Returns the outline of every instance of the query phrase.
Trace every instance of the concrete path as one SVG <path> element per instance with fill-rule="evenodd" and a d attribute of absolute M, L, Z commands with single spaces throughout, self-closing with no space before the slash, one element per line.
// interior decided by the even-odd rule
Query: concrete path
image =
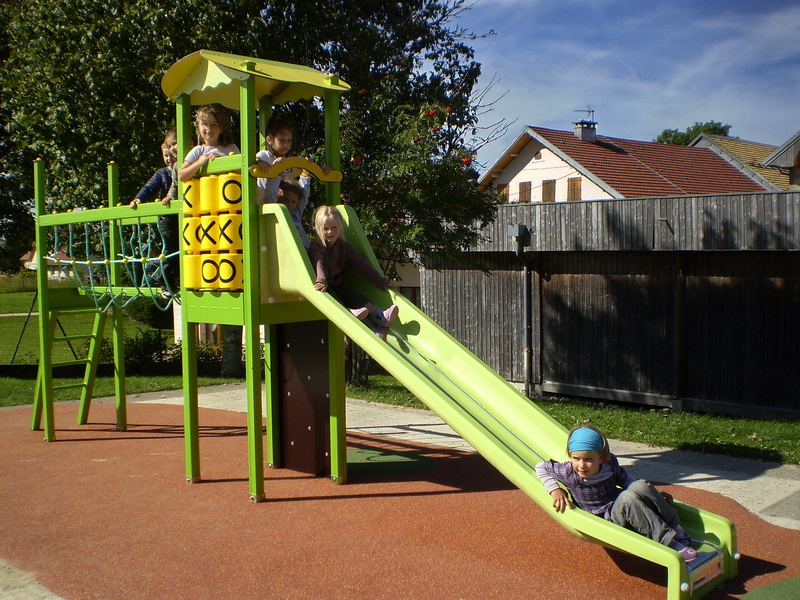
<path fill-rule="evenodd" d="M 679 485 L 706 490 L 734 499 L 748 510 L 771 524 L 800 531 L 800 466 L 788 465 L 691 452 L 614 440 L 610 440 L 612 450 L 618 457 L 622 465 L 635 477 L 648 479 L 655 482 Z M 419 443 L 470 451 L 474 450 L 464 440 L 431 411 L 386 405 L 347 398 L 347 430 Z M 204 407 L 246 412 L 245 387 L 244 383 L 201 388 L 199 395 L 200 406 Z M 174 404 L 182 404 L 182 390 L 128 396 L 129 401 Z"/>

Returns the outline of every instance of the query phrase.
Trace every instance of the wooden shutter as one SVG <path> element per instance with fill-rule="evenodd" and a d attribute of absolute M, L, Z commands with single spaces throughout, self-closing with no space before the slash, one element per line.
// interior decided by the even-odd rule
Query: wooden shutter
<path fill-rule="evenodd" d="M 542 202 L 555 202 L 555 180 L 546 180 L 542 182 Z"/>
<path fill-rule="evenodd" d="M 574 178 L 568 178 L 567 183 L 568 183 L 567 198 L 568 201 L 577 201 L 581 200 L 581 177 L 576 177 Z"/>
<path fill-rule="evenodd" d="M 518 203 L 531 203 L 531 182 L 519 182 L 519 192 Z"/>

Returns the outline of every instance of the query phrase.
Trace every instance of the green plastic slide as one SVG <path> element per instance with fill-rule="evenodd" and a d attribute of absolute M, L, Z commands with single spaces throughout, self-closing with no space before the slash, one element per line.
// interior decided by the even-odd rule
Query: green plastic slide
<path fill-rule="evenodd" d="M 731 521 L 676 501 L 682 522 L 689 533 L 705 544 L 698 550 L 707 551 L 707 560 L 693 562 L 691 572 L 682 557 L 672 549 L 578 509 L 556 514 L 550 497 L 534 472 L 536 463 L 547 459 L 565 460 L 566 430 L 430 319 L 407 299 L 391 290 L 385 292 L 355 278 L 349 282 L 380 308 L 394 303 L 399 306 L 399 314 L 385 343 L 328 294 L 314 290 L 311 266 L 285 209 L 280 205 L 266 205 L 261 240 L 269 239 L 268 248 L 281 248 L 268 262 L 268 274 L 262 266 L 262 279 L 268 275 L 273 278 L 262 291 L 275 301 L 280 299 L 279 292 L 303 296 L 410 391 L 422 401 L 550 516 L 577 537 L 636 555 L 668 568 L 668 599 L 673 600 L 699 598 L 721 582 L 736 575 L 736 531 Z M 355 213 L 348 206 L 339 206 L 346 223 L 345 239 L 379 270 L 379 266 Z"/>

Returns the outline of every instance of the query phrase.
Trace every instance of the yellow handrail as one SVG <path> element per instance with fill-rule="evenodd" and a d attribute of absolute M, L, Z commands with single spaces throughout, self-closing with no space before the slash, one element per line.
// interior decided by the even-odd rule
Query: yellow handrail
<path fill-rule="evenodd" d="M 283 172 L 294 169 L 304 169 L 314 176 L 318 180 L 322 182 L 340 182 L 342 178 L 341 171 L 332 170 L 326 174 L 319 165 L 303 157 L 289 157 L 281 160 L 265 171 L 260 169 L 257 164 L 250 166 L 249 173 L 254 177 L 268 178 L 272 179 L 276 178 Z"/>

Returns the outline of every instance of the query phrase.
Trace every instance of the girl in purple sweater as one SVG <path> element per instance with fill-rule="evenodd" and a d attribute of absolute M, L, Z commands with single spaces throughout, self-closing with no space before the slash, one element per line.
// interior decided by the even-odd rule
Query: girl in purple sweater
<path fill-rule="evenodd" d="M 616 457 L 610 453 L 607 439 L 600 431 L 590 425 L 572 429 L 568 437 L 567 452 L 571 460 L 560 464 L 552 460 L 539 463 L 535 466 L 536 473 L 553 499 L 553 505 L 558 513 L 573 505 L 567 493 L 558 483 L 566 488 L 577 506 L 586 511 L 646 536 L 679 552 L 687 562 L 697 559 L 697 551 L 691 547 L 692 539 L 681 526 L 676 512 L 650 482 L 633 478 L 620 466 Z"/>
<path fill-rule="evenodd" d="M 317 235 L 309 249 L 309 255 L 316 274 L 315 290 L 328 292 L 357 318 L 363 321 L 371 316 L 377 326 L 376 333 L 384 340 L 387 329 L 396 318 L 399 308 L 394 304 L 383 310 L 373 305 L 365 296 L 352 288 L 343 280 L 344 269 L 352 269 L 369 282 L 384 290 L 388 288 L 390 281 L 382 276 L 341 237 L 344 226 L 343 218 L 337 209 L 331 206 L 321 206 L 315 211 L 314 224 Z"/>

